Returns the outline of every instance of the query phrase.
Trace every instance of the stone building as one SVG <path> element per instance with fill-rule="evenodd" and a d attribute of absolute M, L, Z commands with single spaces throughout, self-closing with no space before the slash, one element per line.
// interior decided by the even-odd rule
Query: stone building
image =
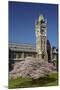
<path fill-rule="evenodd" d="M 48 60 L 47 47 L 47 20 L 42 16 L 44 15 L 41 15 L 37 18 L 39 19 L 35 22 L 35 26 L 36 40 L 36 47 L 37 57 L 41 58 L 42 59 Z"/>
<path fill-rule="evenodd" d="M 37 54 L 35 46 L 30 45 L 26 44 L 20 44 L 14 43 L 10 43 L 9 46 L 9 71 L 12 70 L 13 66 L 16 62 L 20 62 L 20 61 L 25 59 L 23 58 L 30 57 L 36 58 Z"/>
<path fill-rule="evenodd" d="M 9 53 L 10 55 L 10 59 L 19 60 L 21 60 L 27 57 L 32 57 L 36 58 L 36 54 L 37 54 L 35 46 L 30 45 L 26 44 L 20 44 L 14 43 L 10 43 L 9 45 L 9 49 L 11 53 Z"/>
<path fill-rule="evenodd" d="M 53 61 L 58 59 L 58 49 L 56 47 L 52 47 L 52 59 Z"/>
<path fill-rule="evenodd" d="M 53 65 L 57 67 L 57 72 L 58 70 L 58 49 L 56 47 L 52 47 L 52 57 L 51 62 L 52 60 Z"/>
<path fill-rule="evenodd" d="M 26 44 L 20 44 L 14 43 L 10 43 L 9 46 L 9 59 L 16 62 L 16 61 L 20 61 L 27 57 L 39 58 L 37 56 L 36 47 L 32 45 Z M 48 62 L 52 62 L 52 60 L 57 60 L 58 56 L 58 51 L 56 47 L 52 47 L 52 49 L 48 40 L 47 41 L 47 52 L 48 58 Z"/>
<path fill-rule="evenodd" d="M 36 41 L 36 45 L 22 44 L 13 43 L 9 43 L 9 65 L 10 67 L 12 63 L 13 66 L 14 63 L 19 62 L 25 58 L 28 57 L 38 58 L 46 60 L 51 63 L 52 62 L 57 60 L 58 56 L 58 52 L 56 48 L 52 48 L 48 39 L 47 38 L 47 20 L 42 16 L 44 15 L 40 15 L 38 18 L 38 19 L 35 23 L 35 29 Z M 11 69 L 13 68 L 8 68 Z"/>

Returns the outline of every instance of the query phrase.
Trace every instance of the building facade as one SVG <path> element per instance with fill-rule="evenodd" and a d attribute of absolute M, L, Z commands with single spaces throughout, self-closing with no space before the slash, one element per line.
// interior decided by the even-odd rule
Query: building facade
<path fill-rule="evenodd" d="M 11 53 L 10 54 L 10 59 L 17 60 L 21 60 L 27 57 L 32 57 L 36 58 L 36 53 L 37 55 L 36 48 L 34 46 L 26 44 L 22 44 L 10 43 L 9 45 L 9 49 Z"/>
<path fill-rule="evenodd" d="M 10 43 L 9 46 L 9 59 L 13 61 L 20 61 L 27 57 L 39 58 L 37 55 L 36 47 L 34 45 L 24 44 Z M 51 62 L 57 60 L 58 56 L 58 51 L 56 47 L 51 47 L 49 43 L 47 43 L 47 52 L 48 58 L 48 62 Z M 48 42 L 48 41 L 47 40 L 47 42 Z"/>

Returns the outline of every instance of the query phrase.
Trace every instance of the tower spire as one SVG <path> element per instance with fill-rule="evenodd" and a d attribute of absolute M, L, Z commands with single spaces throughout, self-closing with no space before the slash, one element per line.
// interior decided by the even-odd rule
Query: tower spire
<path fill-rule="evenodd" d="M 47 32 L 46 34 L 47 30 L 47 27 L 46 29 L 47 25 L 47 22 L 42 14 L 38 17 L 38 18 L 37 22 L 39 22 L 35 24 L 35 28 L 36 38 L 36 51 L 39 58 L 43 59 L 47 59 L 47 43 L 46 45 L 47 39 Z"/>

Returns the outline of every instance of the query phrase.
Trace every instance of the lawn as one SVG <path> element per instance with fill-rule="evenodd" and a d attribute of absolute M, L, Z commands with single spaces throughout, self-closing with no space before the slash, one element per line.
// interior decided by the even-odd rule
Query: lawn
<path fill-rule="evenodd" d="M 51 73 L 43 77 L 41 77 L 38 79 L 33 80 L 33 79 L 26 77 L 24 78 L 20 77 L 16 79 L 10 79 L 9 82 L 9 86 L 7 87 L 12 88 L 22 88 L 26 87 L 24 88 L 29 87 L 35 87 L 48 86 L 57 86 L 58 84 L 58 74 L 56 73 Z"/>

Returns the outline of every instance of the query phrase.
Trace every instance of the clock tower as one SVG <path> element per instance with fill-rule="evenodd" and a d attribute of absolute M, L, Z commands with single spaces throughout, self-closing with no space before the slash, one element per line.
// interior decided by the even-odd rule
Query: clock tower
<path fill-rule="evenodd" d="M 35 27 L 36 41 L 36 48 L 37 56 L 38 58 L 47 60 L 48 59 L 47 50 L 47 19 L 44 18 L 43 15 L 41 15 L 37 18 L 39 19 L 35 22 Z"/>

